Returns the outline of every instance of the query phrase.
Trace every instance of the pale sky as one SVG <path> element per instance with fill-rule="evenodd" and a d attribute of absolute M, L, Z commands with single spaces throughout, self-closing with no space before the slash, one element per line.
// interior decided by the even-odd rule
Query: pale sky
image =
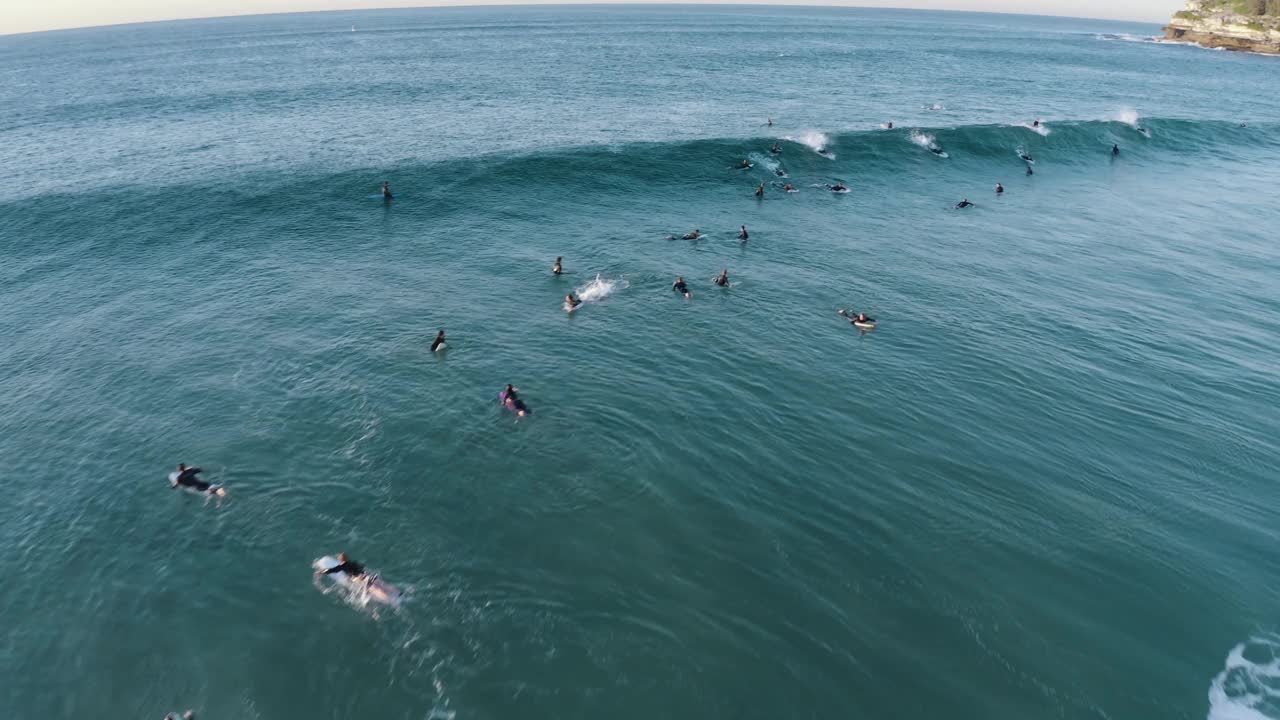
<path fill-rule="evenodd" d="M 271 13 L 463 5 L 535 4 L 565 4 L 566 0 L 176 0 L 0 0 L 0 35 L 45 30 L 149 21 Z M 1182 6 L 1182 0 L 849 0 L 845 1 L 803 0 L 760 0 L 758 4 L 790 5 L 836 5 L 1003 12 L 1163 22 Z M 754 0 L 728 0 L 737 4 L 751 4 Z"/>

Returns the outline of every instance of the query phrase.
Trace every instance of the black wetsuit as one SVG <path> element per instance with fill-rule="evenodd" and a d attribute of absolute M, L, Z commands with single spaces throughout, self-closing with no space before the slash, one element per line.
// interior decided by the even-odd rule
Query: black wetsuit
<path fill-rule="evenodd" d="M 431 346 L 431 351 L 434 352 L 442 345 L 446 342 L 444 335 L 439 335 L 433 342 Z"/>
<path fill-rule="evenodd" d="M 323 571 L 322 574 L 326 575 L 330 575 L 342 572 L 353 578 L 358 577 L 365 574 L 365 568 L 360 564 L 349 560 Z"/>
<path fill-rule="evenodd" d="M 189 487 L 197 490 L 201 492 L 207 492 L 213 485 L 197 478 L 196 475 L 203 471 L 199 468 L 192 467 L 180 472 L 175 481 L 174 487 Z"/>
<path fill-rule="evenodd" d="M 970 207 L 974 205 L 974 203 L 964 200 L 956 205 L 956 208 L 965 208 Z"/>
<path fill-rule="evenodd" d="M 1118 156 L 1120 154 L 1120 150 L 1117 145 L 1113 145 L 1112 151 L 1112 155 L 1114 156 Z"/>
<path fill-rule="evenodd" d="M 684 294 L 688 294 L 688 290 L 687 285 L 684 281 L 678 281 L 673 284 L 673 290 Z"/>
<path fill-rule="evenodd" d="M 749 236 L 746 230 L 744 228 L 739 235 L 739 239 L 744 241 L 748 240 Z"/>
<path fill-rule="evenodd" d="M 723 276 L 717 276 L 714 281 L 718 286 L 724 287 L 730 285 L 729 281 L 727 277 L 722 275 Z"/>

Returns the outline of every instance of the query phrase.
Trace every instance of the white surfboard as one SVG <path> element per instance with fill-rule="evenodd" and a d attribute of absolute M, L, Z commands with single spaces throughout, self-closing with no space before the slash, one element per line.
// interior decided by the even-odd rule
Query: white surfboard
<path fill-rule="evenodd" d="M 402 593 L 394 586 L 374 576 L 364 575 L 357 578 L 353 578 L 345 572 L 339 572 L 326 575 L 335 584 L 351 592 L 365 592 L 370 599 L 383 604 L 395 607 L 401 603 Z M 342 564 L 337 558 L 332 556 L 324 556 L 312 562 L 314 569 L 318 571 L 327 570 Z"/>

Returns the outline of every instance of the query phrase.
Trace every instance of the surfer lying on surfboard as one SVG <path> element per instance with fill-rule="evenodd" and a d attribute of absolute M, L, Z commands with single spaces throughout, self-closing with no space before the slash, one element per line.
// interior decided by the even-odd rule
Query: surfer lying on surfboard
<path fill-rule="evenodd" d="M 201 468 L 195 467 L 188 468 L 185 464 L 179 463 L 176 472 L 170 475 L 171 484 L 174 489 L 181 487 L 189 488 L 195 491 L 220 496 L 226 496 L 226 490 L 219 485 L 215 485 L 199 479 L 197 475 L 202 472 Z"/>
<path fill-rule="evenodd" d="M 839 309 L 837 313 L 849 319 L 850 323 L 860 328 L 865 329 L 873 328 L 877 325 L 875 319 L 868 316 L 864 313 L 860 312 L 856 313 L 850 310 Z"/>
<path fill-rule="evenodd" d="M 337 574 L 338 572 L 345 573 L 353 580 L 362 579 L 365 575 L 365 569 L 363 565 L 349 559 L 345 553 L 339 553 L 337 557 L 339 564 L 328 568 L 316 571 L 317 576 Z"/>

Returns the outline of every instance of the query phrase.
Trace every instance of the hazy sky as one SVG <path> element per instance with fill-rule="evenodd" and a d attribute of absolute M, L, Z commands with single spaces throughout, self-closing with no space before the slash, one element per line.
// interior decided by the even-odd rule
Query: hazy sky
<path fill-rule="evenodd" d="M 394 0 L 0 0 L 0 34 L 157 20 L 303 11 L 456 5 L 514 4 L 558 4 L 564 0 Z M 766 0 L 760 4 L 834 5 L 989 11 L 1134 20 L 1163 22 L 1182 6 L 1182 0 L 856 0 L 828 2 L 821 0 Z M 737 3 L 753 2 L 749 0 L 730 0 Z"/>

